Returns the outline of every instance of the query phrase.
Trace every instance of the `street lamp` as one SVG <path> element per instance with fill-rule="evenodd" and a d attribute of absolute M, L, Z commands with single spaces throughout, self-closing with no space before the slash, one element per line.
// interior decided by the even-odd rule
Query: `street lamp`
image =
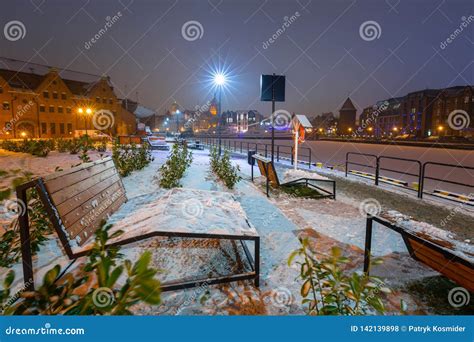
<path fill-rule="evenodd" d="M 83 114 L 85 113 L 87 115 L 84 115 L 84 119 L 86 134 L 87 137 L 88 135 L 88 131 L 87 116 L 91 114 L 92 114 L 92 109 L 90 107 L 82 108 L 84 107 L 79 107 L 77 110 L 78 113 L 82 115 Z"/>
<path fill-rule="evenodd" d="M 222 106 L 221 108 L 222 102 L 222 88 L 225 86 L 227 79 L 225 74 L 221 72 L 216 72 L 218 73 L 215 73 L 213 78 L 214 84 L 218 89 L 219 93 L 218 106 L 218 111 L 217 115 L 218 121 L 217 126 L 218 124 L 218 142 L 219 148 L 218 150 L 220 156 L 221 154 L 221 133 L 222 135 L 221 128 L 221 114 Z"/>

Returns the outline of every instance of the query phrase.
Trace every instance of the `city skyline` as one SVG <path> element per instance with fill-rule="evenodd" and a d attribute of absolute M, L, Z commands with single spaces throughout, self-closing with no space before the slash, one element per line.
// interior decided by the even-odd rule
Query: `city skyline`
<path fill-rule="evenodd" d="M 24 36 L 18 40 L 0 39 L 3 56 L 95 74 L 109 74 L 118 96 L 137 100 L 161 114 L 175 101 L 185 109 L 200 105 L 214 95 L 207 81 L 214 70 L 228 69 L 231 86 L 223 95 L 222 110 L 255 109 L 266 115 L 270 113 L 270 105 L 259 101 L 259 74 L 268 73 L 286 74 L 287 80 L 286 102 L 276 104 L 278 108 L 313 116 L 330 111 L 336 112 L 350 95 L 359 115 L 363 109 L 381 99 L 400 96 L 416 90 L 473 84 L 472 54 L 473 32 L 471 6 L 468 1 L 457 1 L 455 7 L 423 0 L 414 4 L 405 1 L 398 2 L 348 1 L 322 5 L 315 1 L 300 2 L 243 1 L 237 6 L 231 1 L 198 3 L 181 1 L 152 3 L 133 1 L 106 1 L 99 3 L 56 4 L 19 1 L 1 16 L 3 25 L 16 20 L 24 24 Z M 4 59 L 0 68 L 13 68 Z"/>

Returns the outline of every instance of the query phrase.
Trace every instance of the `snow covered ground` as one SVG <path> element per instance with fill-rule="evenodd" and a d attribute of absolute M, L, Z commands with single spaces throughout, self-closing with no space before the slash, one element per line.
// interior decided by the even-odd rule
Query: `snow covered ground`
<path fill-rule="evenodd" d="M 269 314 L 304 314 L 299 293 L 300 283 L 296 279 L 299 269 L 286 265 L 289 254 L 299 246 L 298 237 L 308 237 L 313 246 L 322 255 L 327 254 L 332 246 L 339 246 L 350 259 L 348 270 L 361 270 L 362 266 L 365 231 L 365 212 L 361 212 L 361 198 L 346 185 L 337 195 L 337 201 L 326 199 L 319 200 L 295 198 L 281 191 L 272 190 L 270 198 L 265 197 L 263 178 L 257 177 L 253 184 L 250 179 L 251 170 L 245 157 L 234 155 L 232 162 L 240 166 L 242 179 L 231 192 L 209 172 L 209 160 L 208 151 L 193 151 L 194 160 L 181 182 L 182 188 L 228 192 L 239 202 L 249 221 L 261 237 L 261 286 L 257 290 L 250 281 L 216 286 L 204 285 L 198 288 L 163 294 L 163 303 L 159 308 L 140 304 L 134 308 L 135 314 Z M 161 279 L 166 281 L 193 276 L 236 272 L 248 267 L 242 259 L 242 250 L 238 243 L 229 241 L 170 238 L 154 238 L 122 248 L 128 258 L 135 259 L 144 250 L 152 250 L 154 266 L 162 270 Z M 408 282 L 436 275 L 434 271 L 412 260 L 408 255 L 404 244 L 398 234 L 377 226 L 374 230 L 373 253 L 384 260 L 383 264 L 372 269 L 373 274 L 381 276 L 388 285 L 398 289 L 389 301 L 398 304 L 400 297 L 408 303 L 410 312 L 428 313 L 433 311 L 404 287 Z M 159 187 L 157 171 L 166 159 L 168 151 L 153 151 L 155 160 L 146 168 L 123 179 L 128 200 L 111 219 L 111 222 L 131 221 L 147 212 L 147 206 L 163 199 L 168 191 Z M 19 168 L 30 171 L 39 176 L 50 173 L 58 166 L 65 168 L 77 163 L 77 157 L 66 154 L 53 153 L 45 159 L 19 154 L 14 155 L 0 150 L 0 169 Z M 67 263 L 54 236 L 36 259 L 36 264 L 43 270 L 54 263 Z M 373 186 L 363 180 L 350 178 L 352 182 L 373 192 Z M 337 171 L 317 170 L 326 177 L 331 178 L 340 176 Z M 288 165 L 278 164 L 277 171 L 281 176 L 289 169 Z M 15 265 L 17 276 L 21 275 L 21 265 Z M 392 304 L 389 308 L 396 313 L 396 304 Z M 470 215 L 469 211 L 460 210 L 463 214 Z M 258 168 L 254 168 L 255 176 L 259 174 Z M 92 159 L 97 159 L 99 155 L 92 155 Z M 428 203 L 433 211 L 437 208 Z M 449 225 L 456 219 L 450 218 Z M 456 234 L 448 233 L 455 239 Z"/>

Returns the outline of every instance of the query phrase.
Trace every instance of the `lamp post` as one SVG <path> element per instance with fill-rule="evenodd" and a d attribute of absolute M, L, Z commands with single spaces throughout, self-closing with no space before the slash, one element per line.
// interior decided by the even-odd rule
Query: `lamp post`
<path fill-rule="evenodd" d="M 216 73 L 214 76 L 214 83 L 215 85 L 218 89 L 219 93 L 218 98 L 219 96 L 218 103 L 218 111 L 217 115 L 218 121 L 217 125 L 218 135 L 218 144 L 219 148 L 218 149 L 219 155 L 221 155 L 221 134 L 222 136 L 221 127 L 221 113 L 222 107 L 221 109 L 222 99 L 222 87 L 225 85 L 226 81 L 226 76 L 222 73 Z"/>
<path fill-rule="evenodd" d="M 88 129 L 87 116 L 91 114 L 92 113 L 92 109 L 88 107 L 86 108 L 79 107 L 77 110 L 78 113 L 82 115 L 84 115 L 84 120 L 85 126 L 86 136 L 88 136 Z M 85 112 L 85 116 L 84 114 Z"/>

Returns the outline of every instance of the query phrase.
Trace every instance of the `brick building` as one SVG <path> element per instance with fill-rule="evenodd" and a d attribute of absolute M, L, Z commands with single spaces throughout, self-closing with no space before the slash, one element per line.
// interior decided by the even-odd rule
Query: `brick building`
<path fill-rule="evenodd" d="M 113 116 L 113 125 L 105 127 L 104 132 L 115 135 L 130 134 L 135 132 L 136 124 L 134 115 L 122 107 L 116 95 L 108 77 L 101 77 L 92 82 L 85 82 L 77 80 L 62 78 L 56 68 L 50 68 L 48 72 L 44 74 L 21 72 L 0 68 L 0 139 L 17 138 L 44 138 L 73 137 L 76 130 L 94 130 L 99 128 L 94 126 L 94 113 L 100 110 L 110 111 Z M 79 108 L 90 108 L 91 111 L 79 113 Z"/>
<path fill-rule="evenodd" d="M 365 108 L 359 118 L 359 126 L 377 136 L 382 136 L 402 134 L 420 138 L 425 138 L 433 135 L 452 136 L 472 136 L 474 129 L 474 86 L 456 86 L 443 89 L 427 89 L 410 93 L 405 96 L 380 101 L 373 106 Z M 454 126 L 449 118 L 449 114 L 461 111 L 459 127 Z"/>

